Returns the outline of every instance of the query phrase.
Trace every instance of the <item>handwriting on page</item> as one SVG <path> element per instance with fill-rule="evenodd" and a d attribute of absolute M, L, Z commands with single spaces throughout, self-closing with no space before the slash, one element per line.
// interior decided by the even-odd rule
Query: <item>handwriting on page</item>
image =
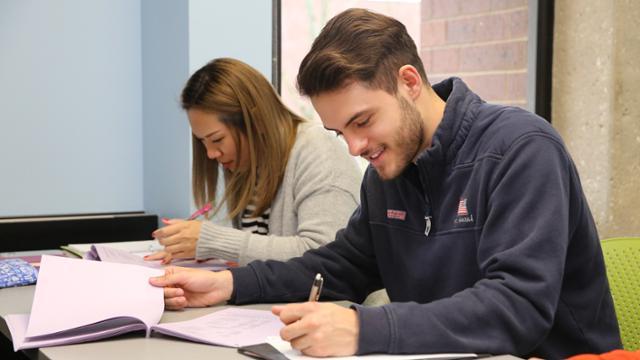
<path fill-rule="evenodd" d="M 214 318 L 206 319 L 199 323 L 184 327 L 183 331 L 203 336 L 208 335 L 214 336 L 218 335 L 233 336 L 237 334 L 239 335 L 257 328 L 261 328 L 273 324 L 272 316 L 267 317 L 263 316 L 257 316 L 253 313 L 245 314 L 223 314 Z"/>
<path fill-rule="evenodd" d="M 283 326 L 279 319 L 269 311 L 240 308 L 227 308 L 202 317 L 187 321 L 161 324 L 153 327 L 154 330 L 163 333 L 205 343 L 229 346 L 244 346 L 264 342 L 268 336 L 278 336 L 280 330 Z"/>

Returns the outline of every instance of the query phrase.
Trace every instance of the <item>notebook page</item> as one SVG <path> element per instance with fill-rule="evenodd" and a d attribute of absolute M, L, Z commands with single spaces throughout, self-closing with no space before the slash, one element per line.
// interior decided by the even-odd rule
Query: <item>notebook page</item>
<path fill-rule="evenodd" d="M 118 317 L 130 317 L 139 319 L 148 327 L 158 322 L 162 315 L 164 307 L 163 289 L 151 286 L 148 282 L 149 277 L 162 275 L 164 271 L 141 266 L 67 258 L 44 255 L 42 259 L 39 277 L 36 287 L 26 337 L 40 336 L 99 322 L 108 319 Z"/>
<path fill-rule="evenodd" d="M 201 317 L 186 321 L 159 324 L 152 327 L 153 331 L 193 341 L 216 345 L 232 347 L 245 346 L 264 342 L 268 336 L 278 336 L 283 324 L 279 319 L 269 311 L 238 308 L 227 308 Z"/>
<path fill-rule="evenodd" d="M 116 248 L 130 253 L 150 253 L 158 244 L 156 240 L 139 240 L 135 241 L 112 242 L 98 243 L 72 244 L 66 245 L 74 250 L 84 253 L 86 253 L 90 251 L 92 245 L 97 245 L 108 246 L 112 248 Z"/>
<path fill-rule="evenodd" d="M 91 247 L 89 252 L 84 257 L 91 260 L 101 259 L 101 261 L 140 265 L 155 268 L 161 268 L 165 267 L 158 261 L 147 261 L 142 258 L 143 255 L 148 253 L 131 253 L 121 248 L 113 247 L 109 244 L 96 244 Z M 193 259 L 174 259 L 170 265 L 194 268 L 198 268 L 215 271 L 226 270 L 229 266 L 226 261 L 219 259 L 210 259 L 200 262 Z"/>
<path fill-rule="evenodd" d="M 95 252 L 101 261 L 137 265 L 155 268 L 163 268 L 159 261 L 145 261 L 142 257 L 122 249 L 111 247 L 107 245 L 100 245 L 96 244 L 91 247 L 91 251 L 89 253 Z"/>

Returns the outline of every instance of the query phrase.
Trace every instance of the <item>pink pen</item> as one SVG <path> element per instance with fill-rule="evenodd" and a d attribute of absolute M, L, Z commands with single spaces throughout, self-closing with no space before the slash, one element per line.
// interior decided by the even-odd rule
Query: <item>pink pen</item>
<path fill-rule="evenodd" d="M 194 220 L 200 216 L 206 213 L 212 209 L 212 204 L 208 203 L 201 208 L 196 211 L 192 214 L 186 219 L 187 221 Z M 169 219 L 167 218 L 163 218 L 161 219 L 163 223 L 167 224 L 169 223 Z"/>
<path fill-rule="evenodd" d="M 212 209 L 212 207 L 211 203 L 208 203 L 203 206 L 203 207 L 196 211 L 187 218 L 187 220 L 194 220 L 200 216 L 208 212 Z"/>
<path fill-rule="evenodd" d="M 204 205 L 204 206 L 193 213 L 186 219 L 187 221 L 194 220 L 200 216 L 201 216 L 208 212 L 212 209 L 212 207 L 211 203 L 208 203 Z M 151 251 L 160 251 L 164 249 L 164 248 L 161 244 L 159 248 L 152 248 Z M 238 263 L 228 262 L 227 265 L 231 267 L 238 266 Z M 162 220 L 164 224 L 169 224 L 169 219 L 163 218 Z M 201 262 L 209 260 L 207 259 L 204 259 L 200 260 L 196 260 L 196 262 Z M 164 263 L 164 260 L 162 260 L 162 263 Z"/>

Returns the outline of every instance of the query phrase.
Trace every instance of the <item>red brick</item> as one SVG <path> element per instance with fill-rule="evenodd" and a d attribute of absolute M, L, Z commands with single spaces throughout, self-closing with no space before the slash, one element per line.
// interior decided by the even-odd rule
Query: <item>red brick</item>
<path fill-rule="evenodd" d="M 509 9 L 526 6 L 528 5 L 528 0 L 492 0 L 492 2 L 491 6 L 492 10 L 504 10 Z M 539 0 L 542 1 L 546 1 L 544 0 Z"/>
<path fill-rule="evenodd" d="M 460 48 L 447 48 L 445 49 L 435 49 L 429 50 L 430 56 L 430 64 L 429 71 L 432 73 L 454 73 L 460 71 Z"/>
<path fill-rule="evenodd" d="M 421 17 L 422 21 L 431 19 L 433 17 L 432 4 L 432 0 L 422 0 L 421 3 Z"/>
<path fill-rule="evenodd" d="M 446 43 L 445 22 L 446 21 L 436 20 L 434 21 L 429 21 L 421 23 L 421 43 L 422 47 L 426 47 L 438 45 L 442 45 Z"/>
<path fill-rule="evenodd" d="M 476 23 L 471 19 L 463 19 L 461 20 L 448 20 L 446 23 L 446 39 L 448 44 L 456 44 L 473 42 L 474 35 L 476 31 Z"/>
<path fill-rule="evenodd" d="M 460 14 L 476 14 L 490 11 L 492 4 L 492 0 L 472 0 L 470 1 L 465 1 L 461 4 L 460 9 Z"/>
<path fill-rule="evenodd" d="M 491 14 L 491 15 L 469 18 L 448 21 L 446 29 L 447 39 L 448 43 L 469 43 L 486 41 L 499 40 L 505 39 L 505 19 L 509 16 L 505 14 Z"/>
<path fill-rule="evenodd" d="M 432 0 L 431 4 L 432 18 L 446 18 L 456 16 L 460 14 L 462 5 L 467 1 L 461 0 Z"/>
<path fill-rule="evenodd" d="M 506 36 L 510 38 L 517 38 L 528 37 L 528 10 L 526 9 L 511 12 L 506 15 L 505 24 Z"/>
<path fill-rule="evenodd" d="M 527 91 L 528 77 L 527 73 L 521 73 L 517 74 L 507 74 L 506 77 L 506 100 L 516 100 L 527 101 Z"/>
<path fill-rule="evenodd" d="M 465 72 L 472 71 L 502 70 L 525 69 L 527 64 L 526 53 L 526 41 L 513 42 L 497 44 L 490 44 L 460 48 L 460 70 Z"/>
<path fill-rule="evenodd" d="M 500 100 L 504 100 L 506 89 L 506 79 L 504 74 L 489 74 L 485 75 L 471 75 L 463 76 L 462 78 L 472 91 L 479 95 L 480 97 L 488 102 L 495 102 Z"/>

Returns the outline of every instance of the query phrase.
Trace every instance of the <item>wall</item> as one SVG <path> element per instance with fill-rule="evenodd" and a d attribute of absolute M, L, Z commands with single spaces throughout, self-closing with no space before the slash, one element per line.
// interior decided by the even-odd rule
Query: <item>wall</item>
<path fill-rule="evenodd" d="M 180 93 L 189 76 L 207 62 L 216 57 L 235 57 L 255 67 L 271 80 L 271 2 L 260 0 L 239 0 L 232 2 L 217 2 L 205 0 L 191 0 L 187 2 L 178 2 L 171 0 L 142 0 L 143 17 L 142 21 L 143 55 L 144 122 L 144 207 L 146 211 L 170 218 L 186 218 L 194 209 L 191 192 L 191 134 L 187 117 L 180 107 Z"/>
<path fill-rule="evenodd" d="M 145 211 L 169 217 L 186 217 L 192 209 L 190 169 L 191 154 L 190 133 L 187 119 L 179 104 L 180 91 L 190 74 L 213 57 L 235 56 L 256 67 L 270 79 L 271 73 L 271 2 L 261 0 L 246 0 L 231 2 L 151 0 L 52 0 L 43 2 L 32 0 L 5 0 L 0 2 L 0 142 L 0 217 L 63 214 Z"/>
<path fill-rule="evenodd" d="M 67 0 L 61 1 L 5 0 L 0 2 L 0 123 L 0 217 L 47 214 L 110 212 L 143 210 L 142 181 L 142 125 L 140 121 L 142 110 L 140 48 L 140 2 L 125 0 Z"/>
<path fill-rule="evenodd" d="M 272 10 L 271 1 L 257 0 L 237 0 L 223 3 L 206 0 L 190 0 L 189 5 L 189 69 L 191 74 L 214 58 L 223 57 L 232 57 L 242 60 L 260 71 L 271 82 Z"/>
<path fill-rule="evenodd" d="M 580 172 L 582 182 L 600 233 L 601 238 L 630 235 L 640 236 L 640 217 L 637 209 L 640 202 L 640 103 L 640 70 L 637 65 L 640 54 L 640 2 L 629 0 L 621 0 L 598 2 L 586 0 L 556 1 L 553 69 L 552 110 L 553 124 L 563 136 Z"/>
<path fill-rule="evenodd" d="M 528 69 L 527 54 L 529 37 L 528 0 L 478 0 L 474 1 L 456 0 L 422 0 L 422 29 L 420 54 L 425 64 L 427 75 L 431 83 L 436 83 L 447 77 L 456 76 L 462 78 L 473 91 L 489 102 L 519 106 L 528 109 L 527 92 Z"/>
<path fill-rule="evenodd" d="M 190 193 L 190 132 L 187 119 L 179 104 L 180 91 L 189 74 L 189 39 L 188 26 L 189 3 L 184 1 L 162 0 L 142 0 L 142 18 L 141 23 L 142 45 L 143 122 L 144 166 L 144 208 L 148 212 L 172 218 L 188 216 Z"/>

